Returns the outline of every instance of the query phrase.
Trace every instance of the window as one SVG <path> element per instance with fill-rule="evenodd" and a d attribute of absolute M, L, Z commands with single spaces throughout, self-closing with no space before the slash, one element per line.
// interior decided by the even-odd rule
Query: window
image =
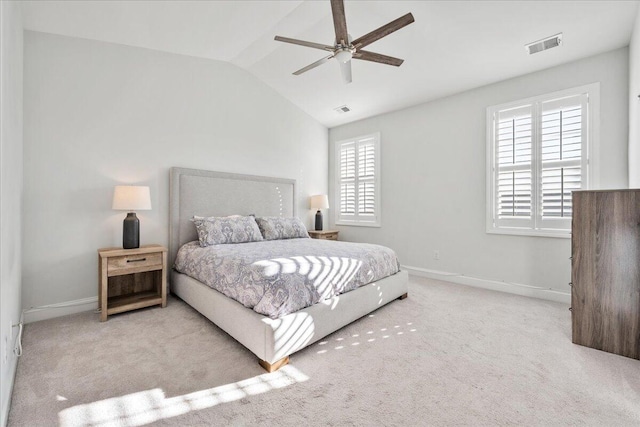
<path fill-rule="evenodd" d="M 598 109 L 599 85 L 594 84 L 582 87 L 525 100 L 487 108 L 487 232 L 496 233 L 570 237 L 572 207 L 572 191 L 589 188 L 590 154 L 594 153 Z"/>
<path fill-rule="evenodd" d="M 335 187 L 336 225 L 380 226 L 380 153 L 379 134 L 373 134 L 336 142 L 335 145 Z"/>

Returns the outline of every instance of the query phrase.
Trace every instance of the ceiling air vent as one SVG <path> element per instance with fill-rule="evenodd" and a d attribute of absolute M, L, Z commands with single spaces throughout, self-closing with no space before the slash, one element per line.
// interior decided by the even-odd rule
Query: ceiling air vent
<path fill-rule="evenodd" d="M 338 107 L 333 109 L 335 110 L 335 111 L 341 114 L 346 113 L 351 111 L 350 108 L 345 105 Z"/>
<path fill-rule="evenodd" d="M 538 53 L 539 52 L 559 46 L 562 44 L 562 33 L 555 35 L 535 42 L 525 45 L 526 50 L 530 54 Z"/>

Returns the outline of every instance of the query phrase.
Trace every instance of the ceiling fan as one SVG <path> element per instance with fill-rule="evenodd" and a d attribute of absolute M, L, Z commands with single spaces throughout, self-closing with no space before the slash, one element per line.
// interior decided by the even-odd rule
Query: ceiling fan
<path fill-rule="evenodd" d="M 292 73 L 295 75 L 299 75 L 323 64 L 334 58 L 339 62 L 343 78 L 346 83 L 351 83 L 352 79 L 351 72 L 351 59 L 357 59 L 397 66 L 401 65 L 405 60 L 368 51 L 362 50 L 366 46 L 414 22 L 413 14 L 409 13 L 365 35 L 353 40 L 347 32 L 346 19 L 343 0 L 331 0 L 331 6 L 335 31 L 335 44 L 332 46 L 284 37 L 276 36 L 274 40 L 328 51 L 332 54 Z"/>

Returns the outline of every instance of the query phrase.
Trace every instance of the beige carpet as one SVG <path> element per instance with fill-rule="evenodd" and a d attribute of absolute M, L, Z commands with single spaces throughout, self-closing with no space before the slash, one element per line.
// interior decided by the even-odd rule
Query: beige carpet
<path fill-rule="evenodd" d="M 570 311 L 561 304 L 412 277 L 408 299 L 391 303 L 291 357 L 291 365 L 267 375 L 248 351 L 177 298 L 170 299 L 167 309 L 147 309 L 111 317 L 107 323 L 100 323 L 98 313 L 84 313 L 27 325 L 24 336 L 24 355 L 20 357 L 9 419 L 9 426 L 89 425 L 93 426 L 166 425 L 361 425 L 573 425 L 616 426 L 640 424 L 640 362 L 572 344 L 570 337 Z"/>

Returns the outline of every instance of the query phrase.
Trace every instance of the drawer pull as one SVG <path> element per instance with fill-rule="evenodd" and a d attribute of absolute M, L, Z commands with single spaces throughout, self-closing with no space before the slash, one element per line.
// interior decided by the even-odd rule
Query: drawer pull
<path fill-rule="evenodd" d="M 133 260 L 129 259 L 128 258 L 127 263 L 136 262 L 141 262 L 146 261 L 146 258 L 141 258 L 143 259 L 137 259 Z"/>

